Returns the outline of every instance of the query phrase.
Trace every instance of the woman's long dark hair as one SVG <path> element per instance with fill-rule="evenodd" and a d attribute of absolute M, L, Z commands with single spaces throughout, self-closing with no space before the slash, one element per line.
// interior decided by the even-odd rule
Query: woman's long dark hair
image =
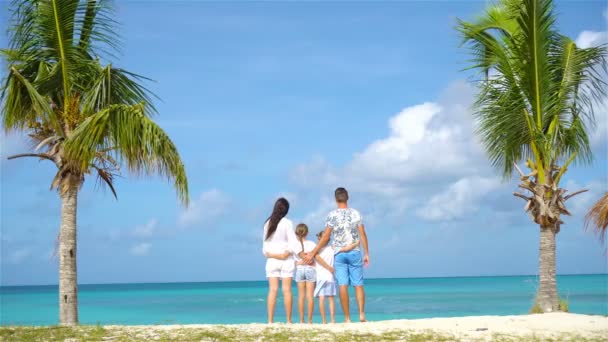
<path fill-rule="evenodd" d="M 268 219 L 268 228 L 266 236 L 266 240 L 272 236 L 276 230 L 279 222 L 286 216 L 289 210 L 289 202 L 284 198 L 279 198 L 275 203 L 272 213 Z"/>

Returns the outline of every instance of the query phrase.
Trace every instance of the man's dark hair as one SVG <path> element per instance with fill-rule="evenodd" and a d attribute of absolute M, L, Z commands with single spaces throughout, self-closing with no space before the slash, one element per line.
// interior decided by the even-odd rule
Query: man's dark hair
<path fill-rule="evenodd" d="M 335 197 L 336 201 L 341 203 L 345 203 L 347 202 L 349 198 L 348 193 L 346 189 L 342 187 L 340 187 L 335 190 Z"/>

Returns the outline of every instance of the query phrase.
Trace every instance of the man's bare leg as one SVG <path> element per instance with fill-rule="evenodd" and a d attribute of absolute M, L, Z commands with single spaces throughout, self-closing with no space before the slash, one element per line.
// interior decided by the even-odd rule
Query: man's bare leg
<path fill-rule="evenodd" d="M 365 294 L 363 286 L 355 286 L 356 299 L 357 301 L 359 312 L 359 316 L 360 322 L 366 322 L 365 314 L 364 310 L 365 304 Z"/>
<path fill-rule="evenodd" d="M 349 309 L 349 302 L 348 285 L 340 285 L 339 288 L 339 292 L 340 300 L 344 315 L 345 319 L 344 321 L 345 323 L 349 323 L 351 322 L 350 318 Z"/>

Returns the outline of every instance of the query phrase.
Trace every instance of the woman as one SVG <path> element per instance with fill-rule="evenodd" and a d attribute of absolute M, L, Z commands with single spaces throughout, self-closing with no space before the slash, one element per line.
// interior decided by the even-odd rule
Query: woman
<path fill-rule="evenodd" d="M 267 303 L 268 323 L 273 323 L 279 284 L 279 279 L 281 279 L 284 299 L 287 323 L 292 323 L 292 299 L 291 284 L 295 266 L 293 255 L 299 253 L 301 249 L 294 232 L 292 221 L 286 218 L 289 208 L 289 202 L 284 198 L 279 198 L 275 203 L 272 213 L 264 225 L 263 246 L 263 253 L 267 257 L 266 268 L 266 274 L 269 284 L 269 289 Z"/>

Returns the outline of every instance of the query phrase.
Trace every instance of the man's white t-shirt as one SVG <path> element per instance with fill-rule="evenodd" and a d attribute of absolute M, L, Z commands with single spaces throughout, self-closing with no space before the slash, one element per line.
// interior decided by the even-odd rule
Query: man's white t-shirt
<path fill-rule="evenodd" d="M 323 281 L 334 282 L 334 275 L 328 270 L 317 262 L 316 265 L 316 273 L 317 281 Z M 334 263 L 334 252 L 331 246 L 327 246 L 321 250 L 318 255 L 329 265 L 333 267 Z"/>
<path fill-rule="evenodd" d="M 332 247 L 337 250 L 343 247 L 345 247 L 360 241 L 359 228 L 363 223 L 362 215 L 356 209 L 348 207 L 350 208 L 339 208 L 334 210 L 329 213 L 326 219 L 326 227 L 328 227 L 332 230 L 331 235 Z M 355 250 L 359 249 L 358 245 Z"/>

